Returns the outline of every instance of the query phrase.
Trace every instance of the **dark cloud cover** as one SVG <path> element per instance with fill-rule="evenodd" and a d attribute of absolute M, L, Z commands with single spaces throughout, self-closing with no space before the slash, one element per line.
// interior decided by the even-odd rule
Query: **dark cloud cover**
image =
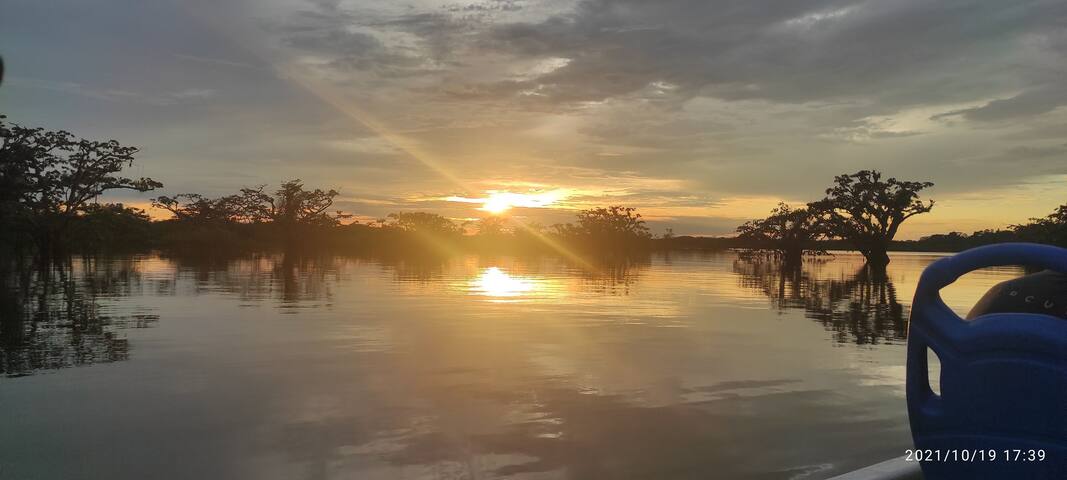
<path fill-rule="evenodd" d="M 0 97 L 3 113 L 23 121 L 141 144 L 144 168 L 187 191 L 202 186 L 213 191 L 298 176 L 351 190 L 351 198 L 392 200 L 351 203 L 376 215 L 417 194 L 446 195 L 460 189 L 428 164 L 432 163 L 471 183 L 492 180 L 588 185 L 587 171 L 608 179 L 624 174 L 636 178 L 629 194 L 616 198 L 663 208 L 707 208 L 711 219 L 685 218 L 686 228 L 719 233 L 738 213 L 715 214 L 717 199 L 750 195 L 803 201 L 817 195 L 834 174 L 875 167 L 899 177 L 929 179 L 939 184 L 934 193 L 951 198 L 1014 185 L 1022 189 L 1064 174 L 1067 90 L 1061 81 L 1067 67 L 1067 3 L 1059 0 L 788 0 L 552 0 L 416 1 L 405 3 L 371 0 L 202 1 L 135 4 L 121 0 L 40 2 L 13 0 L 0 18 L 0 49 L 9 67 Z M 1039 208 L 1049 208 L 1067 196 L 1044 193 Z M 674 181 L 668 189 L 641 187 L 659 181 Z"/>

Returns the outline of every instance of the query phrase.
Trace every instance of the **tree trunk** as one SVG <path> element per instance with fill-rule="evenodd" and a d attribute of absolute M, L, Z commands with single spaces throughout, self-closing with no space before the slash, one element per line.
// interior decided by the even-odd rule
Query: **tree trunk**
<path fill-rule="evenodd" d="M 34 240 L 37 258 L 41 265 L 45 265 L 50 264 L 56 253 L 55 237 L 51 229 L 46 226 L 41 228 L 34 232 Z"/>
<path fill-rule="evenodd" d="M 882 245 L 872 245 L 861 250 L 861 251 L 865 257 L 867 264 L 873 267 L 883 268 L 890 263 L 890 259 L 888 255 L 886 246 Z"/>
<path fill-rule="evenodd" d="M 783 263 L 788 266 L 798 266 L 802 263 L 803 255 L 803 248 L 791 245 L 785 248 L 781 251 Z"/>

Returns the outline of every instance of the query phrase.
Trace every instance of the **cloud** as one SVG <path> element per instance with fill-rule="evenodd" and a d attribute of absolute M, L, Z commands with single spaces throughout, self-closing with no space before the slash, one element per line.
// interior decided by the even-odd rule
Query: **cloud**
<path fill-rule="evenodd" d="M 523 2 L 515 0 L 490 0 L 479 3 L 457 4 L 445 6 L 446 10 L 453 12 L 481 12 L 504 11 L 518 11 L 523 9 Z"/>
<path fill-rule="evenodd" d="M 61 82 L 21 77 L 13 77 L 8 80 L 10 84 L 20 87 L 66 93 L 94 99 L 115 102 L 134 102 L 157 106 L 166 106 L 199 101 L 214 97 L 217 93 L 215 89 L 199 88 L 192 88 L 174 91 L 146 92 L 89 86 L 74 82 Z"/>
<path fill-rule="evenodd" d="M 960 116 L 970 120 L 985 122 L 1003 121 L 1030 117 L 1050 112 L 1063 105 L 1067 105 L 1067 88 L 1060 84 L 1054 85 L 1042 85 L 1010 97 L 991 101 L 979 107 L 957 110 L 935 115 L 933 119 L 941 119 L 954 116 Z"/>
<path fill-rule="evenodd" d="M 198 56 L 194 55 L 180 54 L 175 54 L 176 58 L 186 61 L 201 63 L 205 64 L 216 65 L 239 68 L 258 68 L 258 67 L 250 63 L 224 59 Z"/>
<path fill-rule="evenodd" d="M 71 125 L 143 145 L 147 165 L 157 162 L 169 186 L 209 184 L 214 191 L 294 177 L 340 186 L 354 198 L 389 198 L 390 205 L 369 201 L 352 204 L 376 216 L 387 208 L 428 208 L 410 198 L 455 195 L 473 198 L 485 190 L 576 189 L 575 207 L 624 202 L 691 225 L 724 225 L 740 215 L 715 206 L 737 198 L 815 200 L 835 174 L 873 167 L 898 178 L 935 181 L 938 196 L 1025 184 L 1063 171 L 1060 147 L 1067 123 L 1067 88 L 1060 86 L 1067 42 L 1062 26 L 1067 4 L 1058 0 L 942 0 L 658 0 L 438 0 L 401 3 L 383 0 L 283 0 L 251 4 L 235 1 L 148 4 L 135 10 L 115 0 L 103 0 L 86 11 L 92 22 L 23 1 L 0 17 L 0 44 L 10 45 L 10 80 L 0 92 L 7 113 L 45 125 Z M 409 153 L 424 157 L 451 175 L 427 169 Z M 75 47 L 45 31 L 77 35 Z M 471 207 L 443 202 L 434 208 Z M 1063 194 L 1042 193 L 1049 203 Z M 65 7 L 78 6 L 73 0 L 58 0 Z M 160 25 L 149 31 L 131 25 Z"/>
<path fill-rule="evenodd" d="M 925 100 L 933 96 L 954 97 L 956 89 L 974 90 L 988 81 L 961 73 L 976 74 L 987 70 L 981 63 L 960 61 L 974 55 L 1006 56 L 997 43 L 1018 43 L 1023 36 L 1054 26 L 1056 14 L 1063 14 L 1063 6 L 1050 2 L 1030 2 L 1024 7 L 993 2 L 846 2 L 842 1 L 738 2 L 591 0 L 580 3 L 574 12 L 537 23 L 517 23 L 494 27 L 489 35 L 495 48 L 526 56 L 566 56 L 574 60 L 567 67 L 538 79 L 546 96 L 560 102 L 595 101 L 631 93 L 655 81 L 667 81 L 677 85 L 679 95 L 706 95 L 732 99 L 753 98 L 795 102 L 863 95 L 898 104 Z M 950 69 L 965 70 L 945 78 Z M 940 76 L 939 86 L 929 81 Z"/>

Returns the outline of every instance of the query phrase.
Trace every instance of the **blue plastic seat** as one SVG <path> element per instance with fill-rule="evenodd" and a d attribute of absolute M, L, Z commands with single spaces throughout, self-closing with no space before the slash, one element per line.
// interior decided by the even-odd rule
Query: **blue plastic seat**
<path fill-rule="evenodd" d="M 1039 314 L 1001 313 L 983 315 L 969 322 L 962 319 L 942 302 L 939 291 L 968 272 L 985 267 L 1005 265 L 1032 265 L 1067 273 L 1067 249 L 1033 244 L 1012 243 L 977 248 L 933 262 L 923 273 L 914 298 L 908 335 L 907 364 L 907 404 L 915 448 L 929 450 L 934 459 L 921 463 L 926 480 L 961 479 L 1067 479 L 1067 320 Z M 928 376 L 927 349 L 931 349 L 941 361 L 940 395 L 933 393 Z M 971 460 L 962 461 L 964 449 Z M 989 450 L 995 451 L 995 460 L 990 459 Z M 986 450 L 982 456 L 973 453 L 979 450 Z"/>

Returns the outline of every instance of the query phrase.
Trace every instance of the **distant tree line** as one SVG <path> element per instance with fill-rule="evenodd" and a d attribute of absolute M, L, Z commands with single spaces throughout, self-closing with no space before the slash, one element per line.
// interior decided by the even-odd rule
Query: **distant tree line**
<path fill-rule="evenodd" d="M 781 204 L 770 212 L 768 217 L 747 222 L 737 228 L 738 238 L 728 246 L 763 252 L 789 263 L 796 263 L 805 255 L 819 255 L 830 249 L 853 249 L 862 253 L 871 266 L 884 266 L 890 261 L 887 252 L 891 250 L 956 252 L 984 245 L 1007 242 L 1034 242 L 1067 247 L 1067 204 L 1060 206 L 1048 216 L 1030 219 L 1028 223 L 1010 226 L 1006 229 L 977 231 L 971 234 L 956 232 L 926 236 L 916 240 L 898 241 L 895 237 L 902 223 L 911 217 L 931 211 L 935 202 L 920 200 L 920 191 L 933 185 L 929 182 L 901 181 L 894 178 L 883 179 L 881 172 L 864 170 L 854 174 L 837 176 L 823 199 L 799 208 Z"/>
<path fill-rule="evenodd" d="M 51 131 L 10 123 L 0 117 L 0 254 L 33 254 L 45 260 L 67 253 L 104 250 L 158 248 L 197 251 L 214 251 L 231 249 L 320 246 L 412 253 L 441 253 L 473 248 L 623 252 L 649 248 L 652 237 L 642 218 L 633 208 L 616 206 L 578 211 L 575 223 L 552 225 L 525 224 L 493 216 L 474 223 L 454 221 L 438 214 L 423 212 L 398 212 L 368 224 L 346 222 L 352 216 L 332 208 L 339 191 L 306 187 L 300 179 L 286 181 L 273 190 L 264 185 L 242 188 L 237 193 L 213 198 L 194 193 L 155 197 L 151 205 L 174 215 L 168 220 L 152 221 L 145 211 L 116 203 L 98 203 L 100 195 L 122 188 L 146 193 L 164 186 L 151 178 L 131 179 L 120 174 L 133 163 L 137 149 L 112 140 L 102 142 L 78 138 L 65 131 Z"/>
<path fill-rule="evenodd" d="M 1014 225 L 1004 229 L 993 230 L 989 229 L 976 231 L 970 234 L 955 232 L 927 236 L 914 241 L 896 242 L 895 249 L 904 250 L 954 252 L 985 245 L 1007 242 L 1034 242 L 1067 247 L 1067 204 L 1063 204 L 1045 217 L 1031 218 L 1027 223 Z"/>
<path fill-rule="evenodd" d="M 577 211 L 573 222 L 546 226 L 494 215 L 472 222 L 456 221 L 431 212 L 397 212 L 368 223 L 359 223 L 334 207 L 338 190 L 306 187 L 300 179 L 286 181 L 274 188 L 261 185 L 243 188 L 233 194 L 212 198 L 194 193 L 155 196 L 152 206 L 172 213 L 170 220 L 154 221 L 143 210 L 116 203 L 98 203 L 99 196 L 114 190 L 152 191 L 164 186 L 152 178 L 128 178 L 121 173 L 132 165 L 137 149 L 112 140 L 97 141 L 78 138 L 66 131 L 51 131 L 9 123 L 0 115 L 0 255 L 33 256 L 46 260 L 65 253 L 156 248 L 202 252 L 239 249 L 323 247 L 403 254 L 436 254 L 460 251 L 528 251 L 579 254 L 610 254 L 640 252 L 652 249 L 712 249 L 739 248 L 774 256 L 791 263 L 829 248 L 848 248 L 860 251 L 871 265 L 885 266 L 890 249 L 951 251 L 1001 241 L 1033 241 L 1067 246 L 1067 204 L 1047 216 L 1005 230 L 937 235 L 903 243 L 894 239 L 903 221 L 931 210 L 935 202 L 920 199 L 920 192 L 934 184 L 885 178 L 880 172 L 867 170 L 836 177 L 822 199 L 797 208 L 781 204 L 766 217 L 739 225 L 736 238 L 676 237 L 671 230 L 655 239 L 639 213 L 632 207 L 612 206 Z"/>
<path fill-rule="evenodd" d="M 493 215 L 476 221 L 455 221 L 439 214 L 419 211 L 394 213 L 368 223 L 344 222 L 352 216 L 338 210 L 330 212 L 337 190 L 306 189 L 300 180 L 292 180 L 284 183 L 272 193 L 267 193 L 266 186 L 241 189 L 239 193 L 213 199 L 194 194 L 156 197 L 152 205 L 173 213 L 172 219 L 152 223 L 160 233 L 157 244 L 172 249 L 195 249 L 225 245 L 247 248 L 326 246 L 337 249 L 354 249 L 386 254 L 446 254 L 464 251 L 565 251 L 573 253 L 624 253 L 646 250 L 651 246 L 652 236 L 640 215 L 633 208 L 616 206 L 583 210 L 576 213 L 576 222 L 547 226 Z"/>

